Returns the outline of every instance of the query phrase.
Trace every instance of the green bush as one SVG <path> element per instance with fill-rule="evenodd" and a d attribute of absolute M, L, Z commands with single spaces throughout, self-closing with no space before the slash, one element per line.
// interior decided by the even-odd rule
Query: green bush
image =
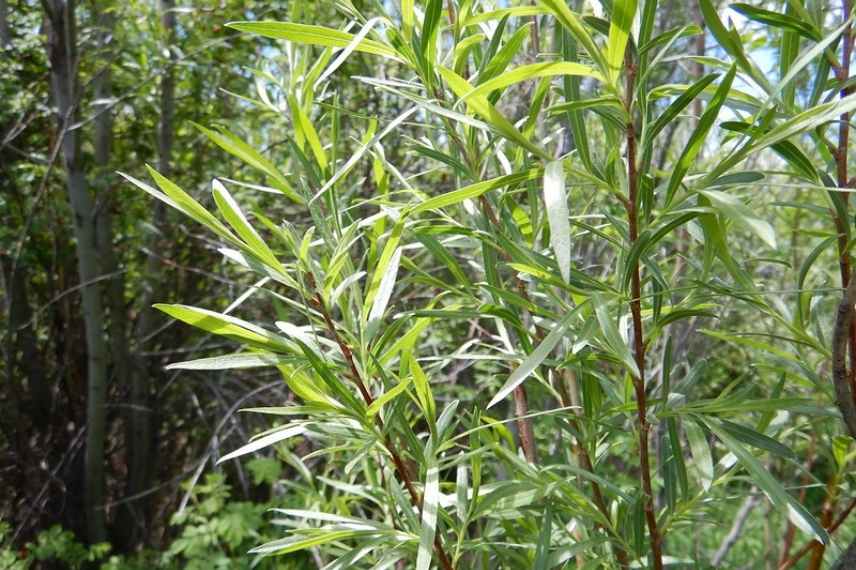
<path fill-rule="evenodd" d="M 849 258 L 849 222 L 830 150 L 839 117 L 856 109 L 856 94 L 839 97 L 825 49 L 846 27 L 821 35 L 826 20 L 807 12 L 799 27 L 749 8 L 740 8 L 804 51 L 781 49 L 781 77 L 771 82 L 706 0 L 701 10 L 726 59 L 701 58 L 718 71 L 675 86 L 660 73 L 699 30 L 695 25 L 654 34 L 657 0 L 608 2 L 606 19 L 576 13 L 557 0 L 490 11 L 477 2 L 429 0 L 417 10 L 413 2 L 377 3 L 366 16 L 347 1 L 338 4 L 352 25 L 349 32 L 309 23 L 238 22 L 230 28 L 277 40 L 265 53 L 282 65 L 282 73 L 258 72 L 259 99 L 252 103 L 271 119 L 271 134 L 287 143 L 287 159 L 279 166 L 225 128 L 200 130 L 215 144 L 243 159 L 268 185 L 214 179 L 211 209 L 153 170 L 154 187 L 129 176 L 131 182 L 205 227 L 220 241 L 225 259 L 258 280 L 227 312 L 184 305 L 158 305 L 168 316 L 239 343 L 242 351 L 173 365 L 176 369 L 229 370 L 276 367 L 298 401 L 252 411 L 278 417 L 283 422 L 220 460 L 231 460 L 273 445 L 281 450 L 295 479 L 285 487 L 288 507 L 275 511 L 284 536 L 266 542 L 252 530 L 265 515 L 252 506 L 222 504 L 222 480 L 209 479 L 195 510 L 178 516 L 185 529 L 170 551 L 176 554 L 226 556 L 255 539 L 255 555 L 308 555 L 327 569 L 359 567 L 524 568 L 704 567 L 719 564 L 717 549 L 746 497 L 765 495 L 776 514 L 765 521 L 776 533 L 829 544 L 832 525 L 819 511 L 851 491 L 849 438 L 842 438 L 828 363 L 835 299 L 805 280 L 830 280 L 838 269 L 823 271 L 824 250 L 844 231 L 837 258 Z M 813 505 L 790 489 L 804 482 L 802 462 L 824 457 L 826 494 Z M 243 206 L 258 189 L 279 195 L 283 220 Z M 383 121 L 349 105 L 347 89 L 373 88 Z M 812 243 L 809 255 L 789 251 L 781 245 L 782 228 Z M 230 314 L 254 294 L 266 315 L 251 321 Z M 820 205 L 783 204 L 781 188 L 817 195 Z M 678 134 L 687 142 L 654 160 L 665 138 Z M 257 480 L 272 480 L 275 467 L 267 461 L 252 468 Z M 358 57 L 360 62 L 346 78 L 336 69 Z M 790 270 L 786 286 L 769 275 L 782 267 Z M 774 562 L 780 553 L 766 550 L 757 556 Z M 801 84 L 804 75 L 819 77 L 812 88 Z M 687 119 L 695 100 L 703 113 Z"/>

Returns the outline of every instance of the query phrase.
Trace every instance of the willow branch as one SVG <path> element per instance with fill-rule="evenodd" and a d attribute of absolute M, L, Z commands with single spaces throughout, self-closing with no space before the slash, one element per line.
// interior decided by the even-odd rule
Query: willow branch
<path fill-rule="evenodd" d="M 856 279 L 850 279 L 843 298 L 838 308 L 833 334 L 832 349 L 833 371 L 833 380 L 836 396 L 836 403 L 841 413 L 849 434 L 856 439 L 856 402 L 851 387 L 847 366 L 847 353 L 856 302 Z"/>

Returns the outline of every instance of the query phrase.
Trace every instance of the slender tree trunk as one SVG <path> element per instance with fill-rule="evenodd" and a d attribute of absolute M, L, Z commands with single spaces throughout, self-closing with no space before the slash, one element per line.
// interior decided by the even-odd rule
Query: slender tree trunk
<path fill-rule="evenodd" d="M 74 0 L 43 0 L 46 17 L 47 45 L 54 102 L 57 108 L 62 161 L 66 172 L 67 188 L 72 213 L 76 245 L 87 353 L 87 420 L 85 466 L 85 512 L 87 528 L 87 539 L 92 543 L 103 541 L 106 537 L 105 512 L 103 508 L 105 495 L 104 466 L 105 422 L 105 405 L 107 377 L 107 349 L 104 337 L 104 314 L 98 283 L 94 281 L 99 276 L 95 224 L 95 204 L 89 193 L 82 165 L 77 130 L 68 130 L 68 126 L 75 123 L 78 90 L 75 13 Z"/>
<path fill-rule="evenodd" d="M 113 242 L 113 196 L 115 179 L 110 167 L 113 141 L 113 111 L 109 108 L 95 110 L 98 114 L 94 124 L 94 153 L 98 191 L 98 201 L 96 219 L 97 242 L 102 274 L 112 276 L 104 284 L 104 294 L 109 316 L 108 326 L 109 348 L 112 366 L 112 380 L 119 386 L 121 391 L 130 390 L 132 370 L 128 343 L 127 324 L 128 315 L 125 306 L 125 283 Z M 132 550 L 135 544 L 133 512 L 124 503 L 117 514 L 117 523 L 114 528 L 116 535 L 115 540 L 119 548 L 126 551 Z M 111 45 L 115 18 L 110 10 L 97 14 L 97 33 L 99 48 L 99 60 L 109 62 L 112 52 Z M 107 101 L 112 95 L 111 65 L 108 63 L 104 69 L 99 70 L 94 83 L 95 100 Z M 131 424 L 130 411 L 124 410 L 127 424 Z"/>
<path fill-rule="evenodd" d="M 106 283 L 106 299 L 110 317 L 108 326 L 114 379 L 123 388 L 129 385 L 130 369 L 128 343 L 126 328 L 127 318 L 125 307 L 124 281 L 113 242 L 113 194 L 115 178 L 111 171 L 110 162 L 113 140 L 113 122 L 112 111 L 99 109 L 97 118 L 94 125 L 94 151 L 99 187 L 96 227 L 99 254 L 103 274 L 108 274 L 112 276 Z M 98 33 L 102 61 L 109 60 L 110 49 L 110 39 L 113 32 L 114 18 L 111 12 L 104 12 L 98 16 Z M 100 71 L 94 83 L 95 99 L 100 100 L 108 100 L 112 95 L 111 69 L 109 65 Z"/>
<path fill-rule="evenodd" d="M 150 378 L 156 373 L 142 355 L 138 357 L 138 361 L 131 385 L 131 402 L 132 406 L 129 439 L 129 466 L 128 495 L 133 496 L 145 491 L 150 485 L 155 473 L 156 456 L 153 452 L 156 434 L 154 407 L 151 401 Z M 166 209 L 159 200 L 154 207 L 152 223 L 157 230 L 146 244 L 146 248 L 151 253 L 146 262 L 144 289 L 141 298 L 141 311 L 136 333 L 138 342 L 137 351 L 142 353 L 145 342 L 150 342 L 161 321 L 150 305 L 162 297 L 161 272 L 161 262 L 154 252 L 160 251 L 161 228 L 165 225 Z M 171 175 L 175 106 L 175 80 L 172 64 L 168 61 L 160 80 L 161 113 L 158 132 L 158 169 L 166 178 Z M 175 34 L 174 0 L 160 0 L 159 6 L 167 53 L 172 54 L 170 47 Z M 146 506 L 134 508 L 135 502 L 131 502 L 128 507 L 137 512 L 144 526 L 150 510 Z"/>

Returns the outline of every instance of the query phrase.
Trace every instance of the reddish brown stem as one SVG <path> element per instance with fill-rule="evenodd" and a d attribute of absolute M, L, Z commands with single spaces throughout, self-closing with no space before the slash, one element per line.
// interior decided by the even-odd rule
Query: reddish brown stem
<path fill-rule="evenodd" d="M 844 300 L 839 308 L 833 352 L 834 379 L 838 403 L 849 432 L 856 437 L 854 410 L 856 406 L 856 319 L 852 319 L 853 307 L 853 292 L 850 286 L 851 268 L 847 228 L 849 223 L 849 193 L 844 192 L 842 197 L 844 213 L 840 216 L 836 214 L 835 221 L 838 237 L 837 241 L 842 288 L 845 290 Z M 848 161 L 850 121 L 850 113 L 844 113 L 840 116 L 837 146 L 833 153 L 836 164 L 836 181 L 839 188 L 847 188 L 850 183 L 848 172 Z M 848 25 L 844 32 L 842 40 L 842 60 L 835 70 L 837 79 L 843 84 L 849 79 L 853 41 L 852 34 L 852 25 Z M 821 523 L 826 527 L 830 526 L 835 508 L 835 487 L 833 478 L 827 486 L 827 495 L 821 516 Z M 822 564 L 826 546 L 818 542 L 808 544 L 806 552 L 811 549 L 812 555 L 808 568 L 812 570 L 818 569 Z M 850 15 L 850 0 L 842 0 L 843 19 Z M 841 99 L 852 93 L 852 87 L 845 87 L 840 92 Z M 849 349 L 850 367 L 848 372 L 844 347 L 845 341 Z"/>
<path fill-rule="evenodd" d="M 644 513 L 650 537 L 651 555 L 654 570 L 662 570 L 663 566 L 661 543 L 661 539 L 654 510 L 653 493 L 650 470 L 649 434 L 650 426 L 647 420 L 647 400 L 645 380 L 645 346 L 641 306 L 641 282 L 639 265 L 637 260 L 633 265 L 631 276 L 631 294 L 630 305 L 634 335 L 634 358 L 638 373 L 633 379 L 636 397 L 639 434 L 639 447 L 641 482 L 644 495 Z M 637 69 L 628 49 L 625 60 L 626 74 L 626 96 L 625 107 L 629 118 L 626 128 L 628 187 L 627 214 L 629 239 L 632 247 L 638 239 L 638 179 L 636 149 L 636 128 L 632 116 L 632 105 Z"/>
<path fill-rule="evenodd" d="M 314 293 L 311 303 L 322 315 L 329 333 L 339 347 L 349 367 L 349 375 L 361 394 L 367 406 L 371 405 L 374 400 L 356 365 L 351 348 L 339 334 L 320 292 L 311 273 L 306 273 L 307 280 Z M 414 506 L 421 511 L 423 499 L 415 487 L 409 472 L 392 440 L 387 436 L 384 441 L 384 445 L 390 455 L 399 478 L 406 488 Z M 454 568 L 442 544 L 439 534 L 435 534 L 434 543 L 434 549 L 441 566 L 445 570 L 453 570 Z M 375 416 L 375 420 L 382 433 L 384 426 L 381 416 Z"/>
<path fill-rule="evenodd" d="M 528 400 L 525 389 L 522 385 L 518 385 L 512 393 L 519 436 L 520 445 L 528 462 L 537 464 L 537 450 L 535 442 L 534 430 L 531 419 L 525 416 L 529 413 Z M 499 227 L 499 221 L 492 207 L 485 197 L 481 195 L 480 204 L 486 217 L 494 227 Z M 517 283 L 518 289 L 522 296 L 528 300 L 528 295 L 525 288 L 525 283 L 518 279 Z M 508 252 L 501 250 L 503 257 L 510 260 Z"/>
<path fill-rule="evenodd" d="M 848 177 L 848 161 L 850 122 L 850 113 L 844 113 L 840 116 L 837 147 L 835 153 L 837 185 L 841 188 L 847 188 L 850 181 Z M 846 227 L 848 223 L 849 193 L 845 192 L 843 197 L 845 213 L 844 219 L 836 220 L 839 233 L 838 243 L 839 261 L 841 273 L 842 287 L 846 289 L 850 276 L 850 257 L 848 248 Z M 843 85 L 849 78 L 853 41 L 851 25 L 846 28 L 842 40 L 842 60 L 836 71 L 837 78 Z M 856 321 L 852 321 L 849 333 L 849 344 L 851 367 L 848 379 L 853 397 L 856 403 L 856 368 L 853 364 L 856 360 Z M 843 18 L 850 14 L 850 0 L 842 0 Z M 848 96 L 852 91 L 852 87 L 843 87 L 840 93 L 841 98 Z"/>

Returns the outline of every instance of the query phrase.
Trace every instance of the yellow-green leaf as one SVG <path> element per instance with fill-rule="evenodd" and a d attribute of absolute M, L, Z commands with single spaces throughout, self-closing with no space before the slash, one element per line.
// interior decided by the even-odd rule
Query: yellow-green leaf
<path fill-rule="evenodd" d="M 485 96 L 470 96 L 466 102 L 468 107 L 474 112 L 479 115 L 496 131 L 502 136 L 545 160 L 550 160 L 549 155 L 542 149 L 530 141 L 506 118 L 491 104 Z M 457 97 L 462 98 L 474 90 L 470 83 L 451 69 L 441 67 L 437 69 Z"/>
<path fill-rule="evenodd" d="M 275 39 L 283 39 L 297 43 L 330 47 L 345 48 L 353 39 L 353 34 L 321 26 L 303 24 L 288 22 L 234 22 L 227 24 L 227 27 L 240 31 Z M 356 46 L 356 51 L 382 56 L 398 60 L 401 59 L 397 52 L 389 46 L 374 40 L 364 39 Z"/>
<path fill-rule="evenodd" d="M 572 62 L 550 62 L 524 65 L 503 73 L 499 76 L 484 82 L 460 98 L 464 102 L 472 98 L 486 96 L 496 89 L 501 89 L 516 83 L 536 78 L 549 77 L 565 75 L 591 77 L 602 81 L 602 76 L 595 70 L 589 66 Z"/>

